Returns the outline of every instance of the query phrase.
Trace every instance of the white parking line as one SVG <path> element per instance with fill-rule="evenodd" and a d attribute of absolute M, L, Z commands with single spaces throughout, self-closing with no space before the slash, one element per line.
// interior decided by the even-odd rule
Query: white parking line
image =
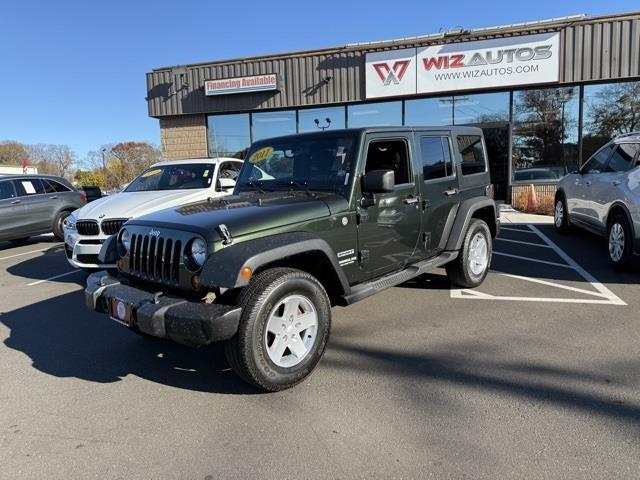
<path fill-rule="evenodd" d="M 531 234 L 536 233 L 529 230 L 520 229 L 507 227 L 501 226 L 500 228 L 501 232 L 502 230 L 509 231 L 518 232 L 522 233 Z"/>
<path fill-rule="evenodd" d="M 492 273 L 518 280 L 536 283 L 559 289 L 597 297 L 597 299 L 560 298 L 544 297 L 502 296 L 493 295 L 470 289 L 452 289 L 450 293 L 451 298 L 464 299 L 533 302 L 599 304 L 620 305 L 628 305 L 590 274 L 554 243 L 536 227 L 532 225 L 527 225 L 529 231 L 512 228 L 502 228 L 506 230 L 534 234 L 544 242 L 544 244 L 537 244 L 529 242 L 514 241 L 509 239 L 497 239 L 514 243 L 521 243 L 536 247 L 552 249 L 565 263 L 552 262 L 529 257 L 514 255 L 501 252 L 494 252 L 494 255 L 503 256 L 531 262 L 544 264 L 573 270 L 585 280 L 595 291 L 565 285 L 538 278 L 505 273 L 491 270 Z"/>
<path fill-rule="evenodd" d="M 37 285 L 57 279 L 63 277 L 76 273 L 83 272 L 80 270 L 74 270 L 69 272 L 68 272 L 51 277 L 50 277 L 46 279 L 40 280 L 27 284 L 27 286 L 33 286 Z"/>
<path fill-rule="evenodd" d="M 17 254 L 11 255 L 4 257 L 0 257 L 0 260 L 4 260 L 35 253 L 43 252 L 44 251 L 49 250 L 48 247 L 47 249 L 43 249 L 30 251 Z"/>
<path fill-rule="evenodd" d="M 498 237 L 494 240 L 497 240 L 510 243 L 527 245 L 545 248 L 551 248 L 550 246 L 543 244 L 530 242 L 515 240 L 504 238 Z"/>

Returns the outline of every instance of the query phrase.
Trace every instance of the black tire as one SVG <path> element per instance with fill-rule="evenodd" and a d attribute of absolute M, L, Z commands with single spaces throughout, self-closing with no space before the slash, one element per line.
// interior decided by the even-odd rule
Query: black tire
<path fill-rule="evenodd" d="M 571 226 L 566 200 L 564 195 L 560 194 L 556 196 L 554 207 L 554 226 L 556 231 L 563 234 L 570 233 L 572 229 Z"/>
<path fill-rule="evenodd" d="M 613 268 L 617 270 L 627 270 L 632 266 L 633 260 L 633 234 L 627 218 L 623 213 L 614 213 L 608 222 L 607 233 L 608 259 Z M 622 244 L 618 244 L 621 240 Z"/>
<path fill-rule="evenodd" d="M 64 241 L 64 235 L 63 226 L 64 220 L 72 213 L 68 211 L 62 211 L 57 214 L 54 222 L 52 230 L 55 238 L 59 241 Z"/>
<path fill-rule="evenodd" d="M 9 240 L 10 243 L 14 245 L 22 245 L 28 242 L 30 238 L 31 237 L 21 237 L 21 238 Z"/>
<path fill-rule="evenodd" d="M 323 355 L 330 334 L 331 318 L 331 306 L 327 293 L 319 281 L 311 275 L 299 270 L 287 268 L 273 268 L 257 274 L 239 296 L 239 303 L 242 307 L 242 313 L 237 334 L 225 344 L 225 352 L 227 360 L 232 369 L 245 381 L 265 391 L 277 391 L 289 388 L 299 383 L 309 376 Z M 312 344 L 299 363 L 288 368 L 276 365 L 267 352 L 267 323 L 272 313 L 278 309 L 283 299 L 293 295 L 302 296 L 311 303 L 317 316 L 316 334 Z"/>
<path fill-rule="evenodd" d="M 464 288 L 474 288 L 480 285 L 487 276 L 491 262 L 492 254 L 492 237 L 488 225 L 483 220 L 477 219 L 472 219 L 465 235 L 458 257 L 452 262 L 446 265 L 446 272 L 452 284 Z M 482 235 L 486 244 L 486 263 L 481 272 L 474 273 L 471 267 L 470 256 L 471 245 L 477 235 Z"/>

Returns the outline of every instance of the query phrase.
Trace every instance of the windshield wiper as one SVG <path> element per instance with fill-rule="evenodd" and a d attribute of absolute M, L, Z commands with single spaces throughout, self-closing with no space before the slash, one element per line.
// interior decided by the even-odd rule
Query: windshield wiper
<path fill-rule="evenodd" d="M 316 194 L 310 190 L 308 181 L 300 182 L 293 180 L 289 180 L 287 181 L 276 181 L 275 184 L 278 185 L 282 185 L 292 187 L 289 191 L 298 190 L 302 190 L 310 196 L 315 198 Z"/>
<path fill-rule="evenodd" d="M 266 193 L 266 190 L 257 183 L 255 183 L 251 181 L 248 181 L 241 185 L 242 186 L 247 186 L 253 188 L 257 190 L 261 193 Z"/>

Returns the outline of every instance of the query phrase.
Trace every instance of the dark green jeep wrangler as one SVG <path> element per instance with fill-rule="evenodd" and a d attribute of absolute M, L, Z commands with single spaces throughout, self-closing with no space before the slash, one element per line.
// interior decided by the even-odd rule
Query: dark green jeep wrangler
<path fill-rule="evenodd" d="M 465 288 L 478 286 L 487 275 L 492 253 L 492 241 L 499 229 L 498 213 L 494 204 L 482 130 L 470 127 L 404 128 L 350 129 L 303 134 L 258 141 L 251 146 L 231 196 L 178 207 L 130 220 L 102 248 L 100 261 L 118 265 L 116 277 L 101 271 L 89 276 L 85 293 L 87 305 L 139 333 L 197 346 L 225 340 L 228 362 L 241 377 L 257 387 L 273 391 L 291 387 L 309 375 L 322 356 L 329 337 L 332 305 L 345 306 L 444 265 L 452 283 Z"/>

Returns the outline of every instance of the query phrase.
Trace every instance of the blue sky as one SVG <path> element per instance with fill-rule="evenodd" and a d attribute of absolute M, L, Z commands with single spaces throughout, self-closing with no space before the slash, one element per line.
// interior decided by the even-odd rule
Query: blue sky
<path fill-rule="evenodd" d="M 3 21 L 0 33 L 0 141 L 10 139 L 28 143 L 54 143 L 70 145 L 80 157 L 106 143 L 130 140 L 144 140 L 159 144 L 159 122 L 147 116 L 145 97 L 145 73 L 156 67 L 194 62 L 340 45 L 352 42 L 377 40 L 431 33 L 458 25 L 470 28 L 521 22 L 582 13 L 593 15 L 639 10 L 638 0 L 607 2 L 600 0 L 580 0 L 520 2 L 514 1 L 483 2 L 460 0 L 453 2 L 406 1 L 401 2 L 347 1 L 215 1 L 173 0 L 47 1 L 20 0 L 3 3 L 2 10 Z"/>

